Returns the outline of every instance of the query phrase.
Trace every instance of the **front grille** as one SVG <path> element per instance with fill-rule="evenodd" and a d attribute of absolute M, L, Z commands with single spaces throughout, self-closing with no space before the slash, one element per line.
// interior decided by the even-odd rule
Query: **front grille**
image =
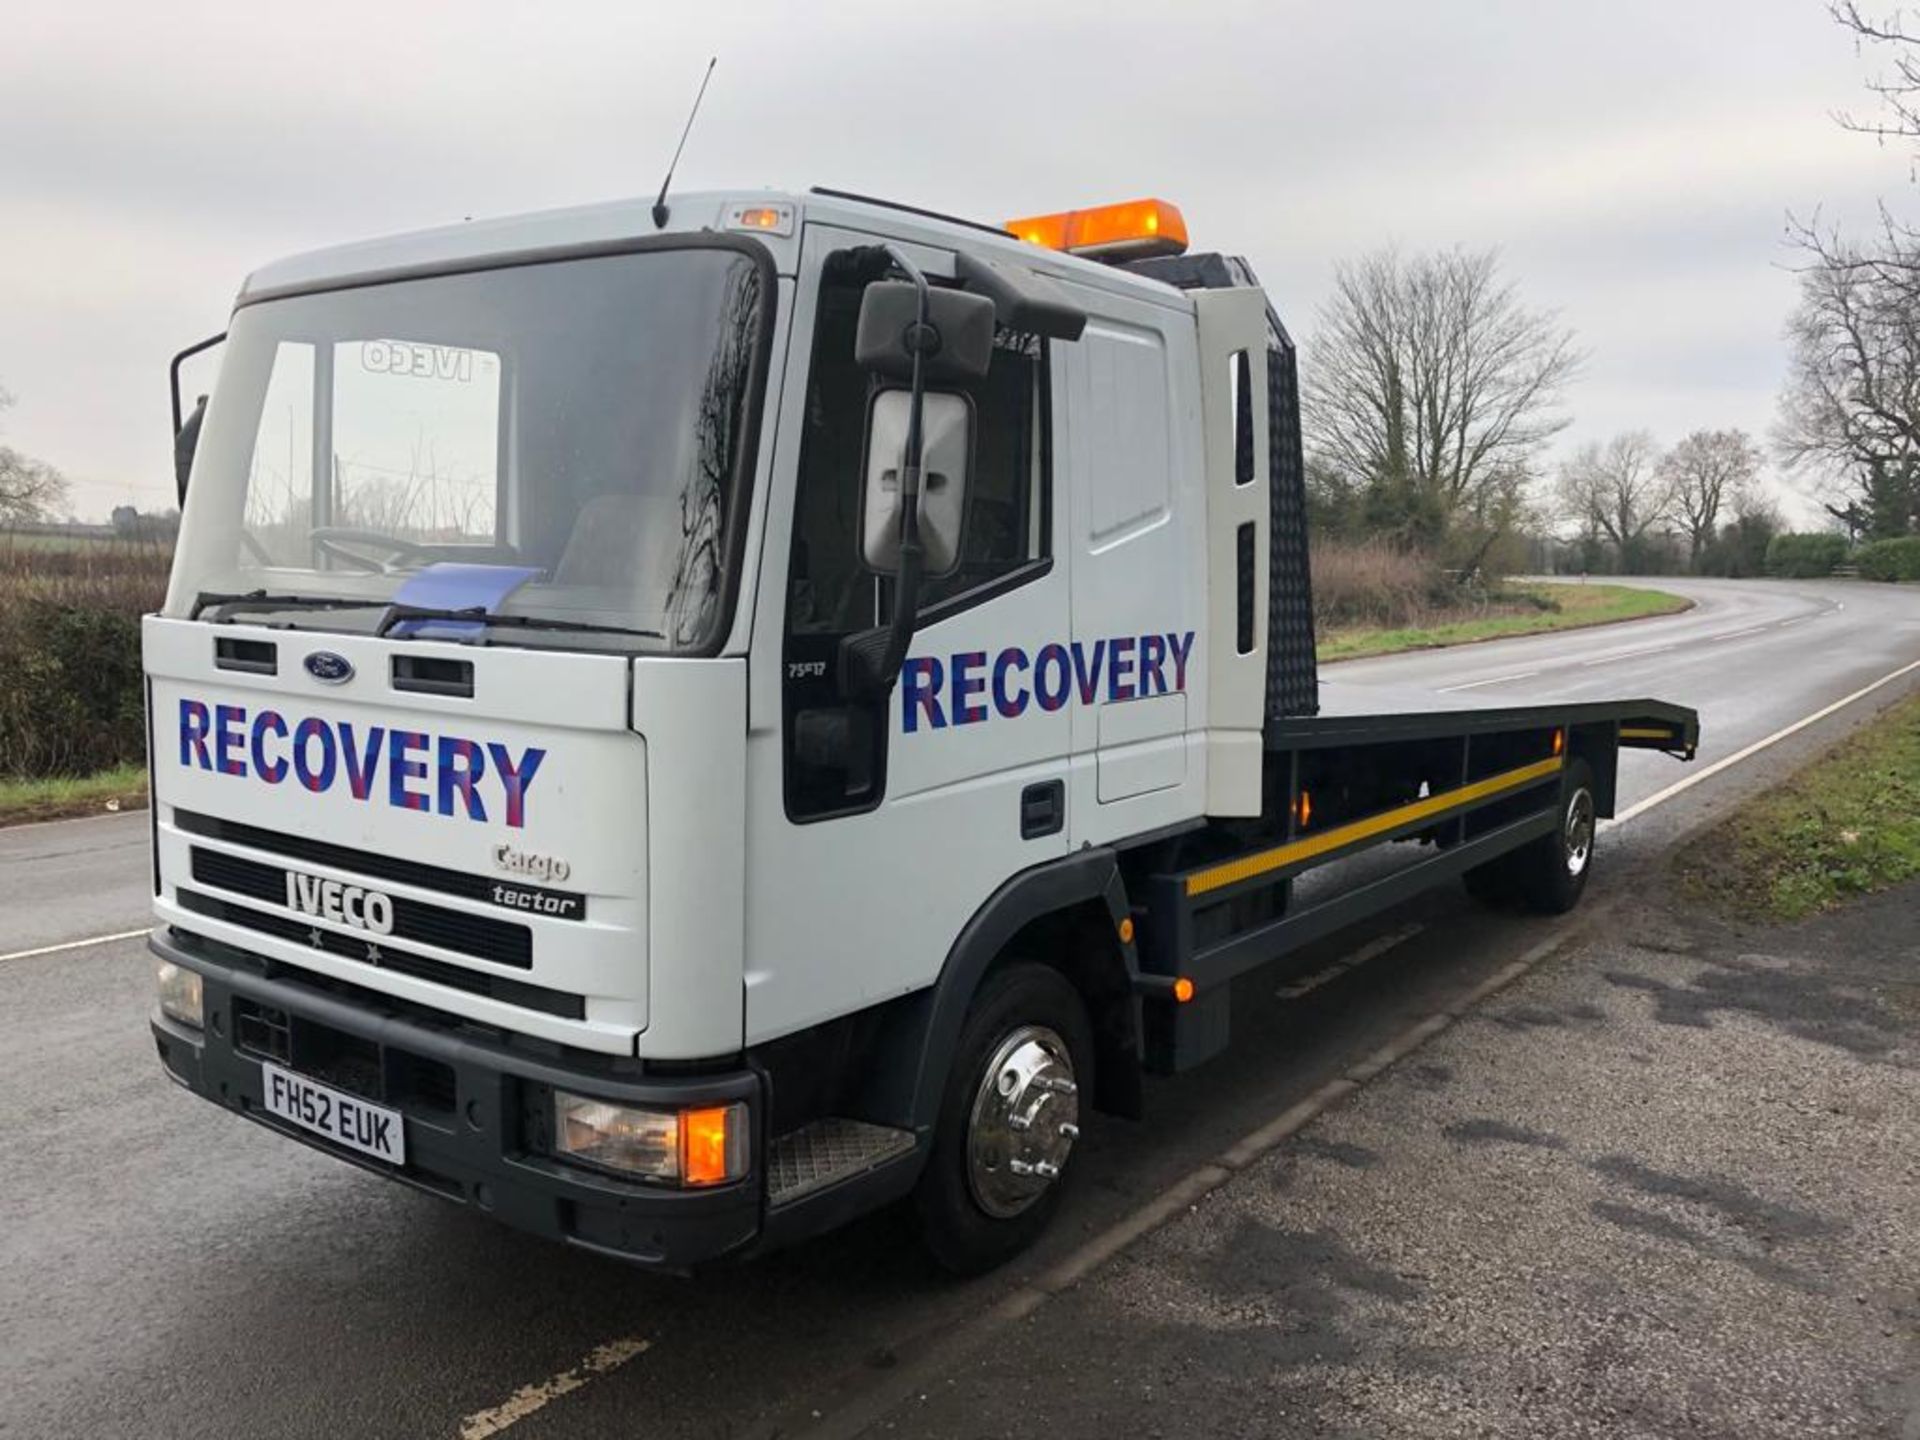
<path fill-rule="evenodd" d="M 544 888 L 515 880 L 508 884 L 476 874 L 370 852 L 212 816 L 177 809 L 172 813 L 175 827 L 187 833 L 301 860 L 490 904 L 501 904 L 495 893 L 503 884 L 518 896 L 551 903 L 511 905 L 507 908 L 534 909 L 544 917 L 575 921 L 587 919 L 586 896 L 577 893 Z"/>
<path fill-rule="evenodd" d="M 244 1053 L 285 1065 L 291 1064 L 292 1054 L 290 1024 L 287 1012 L 276 1007 L 262 1005 L 243 996 L 235 996 L 233 1003 L 233 1024 L 236 1047 Z"/>
<path fill-rule="evenodd" d="M 397 972 L 510 1004 L 574 1020 L 585 1019 L 584 997 L 501 976 L 487 975 L 435 959 L 389 948 L 382 937 L 361 937 L 320 928 L 291 917 L 264 912 L 182 887 L 176 890 L 176 902 L 185 909 L 375 968 Z"/>
<path fill-rule="evenodd" d="M 522 969 L 532 968 L 530 927 L 469 913 L 454 911 L 397 896 L 393 898 L 393 935 Z M 198 883 L 280 905 L 287 904 L 287 872 L 279 867 L 195 846 L 191 852 L 191 874 Z"/>
<path fill-rule="evenodd" d="M 371 1101 L 448 1115 L 458 1107 L 457 1078 L 452 1066 L 423 1055 L 356 1036 L 321 1022 L 237 995 L 232 1002 L 236 1048 L 243 1053 L 266 1060 Z"/>

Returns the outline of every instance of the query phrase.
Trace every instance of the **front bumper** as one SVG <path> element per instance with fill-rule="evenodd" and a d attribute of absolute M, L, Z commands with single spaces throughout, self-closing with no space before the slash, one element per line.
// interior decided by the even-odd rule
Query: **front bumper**
<path fill-rule="evenodd" d="M 268 1128 L 361 1167 L 476 1208 L 514 1227 L 587 1250 L 656 1268 L 680 1269 L 749 1249 L 762 1228 L 762 1105 L 760 1077 L 746 1069 L 672 1077 L 647 1076 L 634 1061 L 622 1068 L 554 1055 L 532 1055 L 377 1003 L 350 999 L 299 979 L 255 973 L 224 947 L 162 930 L 149 941 L 155 954 L 202 975 L 204 1029 L 196 1030 L 157 1012 L 151 1022 L 161 1062 L 171 1078 L 193 1092 Z M 709 1188 L 671 1189 L 563 1164 L 543 1153 L 555 1087 L 626 1103 L 672 1107 L 745 1101 L 752 1116 L 751 1167 L 743 1180 Z M 400 1168 L 371 1159 L 271 1115 L 262 1104 L 261 1061 L 269 1060 L 403 1113 L 407 1161 Z"/>

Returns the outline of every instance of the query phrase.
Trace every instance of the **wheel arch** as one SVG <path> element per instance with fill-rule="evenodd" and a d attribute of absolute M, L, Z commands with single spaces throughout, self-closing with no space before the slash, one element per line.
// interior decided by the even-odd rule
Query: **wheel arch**
<path fill-rule="evenodd" d="M 1036 961 L 1059 971 L 1074 985 L 1087 1007 L 1095 1038 L 1095 1109 L 1136 1117 L 1140 1109 L 1140 1006 L 1134 987 L 1139 965 L 1134 945 L 1120 937 L 1131 914 L 1115 852 L 1100 848 L 1083 850 L 1011 876 L 979 907 L 956 937 L 935 983 L 899 1009 L 875 1047 L 863 1112 L 924 1134 L 932 1129 L 963 1023 L 979 986 L 994 969 L 1014 958 Z"/>
<path fill-rule="evenodd" d="M 1585 760 L 1592 773 L 1596 815 L 1609 818 L 1615 813 L 1619 749 L 1616 723 L 1611 722 L 1571 726 L 1568 749 L 1570 759 Z"/>

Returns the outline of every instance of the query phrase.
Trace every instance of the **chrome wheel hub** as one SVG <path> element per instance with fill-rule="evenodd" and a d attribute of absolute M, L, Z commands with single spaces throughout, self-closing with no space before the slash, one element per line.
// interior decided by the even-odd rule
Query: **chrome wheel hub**
<path fill-rule="evenodd" d="M 968 1133 L 968 1183 L 975 1200 L 986 1213 L 998 1219 L 1011 1218 L 1031 1206 L 1060 1175 L 1078 1133 L 1078 1091 L 1069 1050 L 1059 1034 L 1039 1026 L 1022 1026 L 1007 1035 L 992 1053 L 983 1071 L 970 1115 Z"/>
<path fill-rule="evenodd" d="M 1577 876 L 1584 872 L 1591 858 L 1595 829 L 1595 813 L 1592 795 L 1587 789 L 1581 788 L 1574 793 L 1568 804 L 1565 817 L 1564 838 L 1565 865 L 1570 876 Z"/>

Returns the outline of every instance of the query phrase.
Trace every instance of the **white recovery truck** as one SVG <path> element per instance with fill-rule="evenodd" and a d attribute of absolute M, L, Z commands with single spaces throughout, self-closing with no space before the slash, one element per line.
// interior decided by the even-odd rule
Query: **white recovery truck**
<path fill-rule="evenodd" d="M 1087 1112 L 1139 1113 L 1143 1073 L 1191 1067 L 1228 1043 L 1234 978 L 1444 879 L 1555 911 L 1579 898 L 1623 746 L 1693 755 L 1694 712 L 1652 700 L 1469 709 L 1440 696 L 1380 696 L 1316 681 L 1293 346 L 1243 260 L 1187 253 L 1179 212 L 1153 200 L 988 227 L 822 189 L 802 194 L 694 194 L 449 228 L 304 256 L 256 272 L 238 294 L 210 403 L 176 428 L 185 517 L 166 607 L 147 621 L 160 1063 L 180 1085 L 286 1137 L 585 1250 L 670 1269 L 769 1248 L 911 1195 L 934 1254 L 959 1270 L 987 1267 L 1028 1243 L 1055 1213 Z M 1394 843 L 1396 863 L 1296 895 L 1297 876 Z"/>

